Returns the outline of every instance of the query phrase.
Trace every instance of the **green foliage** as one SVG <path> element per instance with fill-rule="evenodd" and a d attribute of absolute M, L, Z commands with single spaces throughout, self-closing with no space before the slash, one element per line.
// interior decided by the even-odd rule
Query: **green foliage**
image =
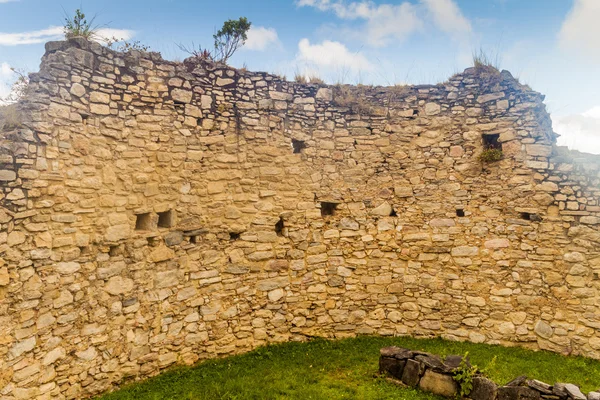
<path fill-rule="evenodd" d="M 460 397 L 462 398 L 468 396 L 471 392 L 473 388 L 473 379 L 478 372 L 477 366 L 473 365 L 469 365 L 468 361 L 468 352 L 466 352 L 462 359 L 460 364 L 454 371 L 453 379 L 459 384 L 460 390 Z"/>
<path fill-rule="evenodd" d="M 67 39 L 77 37 L 82 37 L 89 40 L 95 38 L 98 29 L 98 25 L 94 25 L 95 16 L 88 22 L 84 13 L 80 9 L 76 9 L 74 16 L 71 16 L 65 13 L 65 22 L 63 28 L 64 34 Z"/>
<path fill-rule="evenodd" d="M 567 357 L 545 351 L 533 351 L 515 347 L 506 347 L 431 339 L 416 339 L 408 337 L 359 337 L 339 341 L 315 340 L 304 343 L 293 342 L 267 346 L 242 355 L 204 361 L 192 367 L 176 367 L 156 377 L 130 384 L 115 392 L 102 396 L 101 400 L 207 399 L 295 399 L 436 400 L 441 398 L 415 389 L 398 387 L 376 374 L 380 348 L 393 345 L 438 354 L 463 354 L 468 351 L 472 362 L 483 366 L 497 354 L 498 360 L 494 369 L 486 372 L 489 378 L 502 385 L 520 375 L 527 375 L 546 382 L 571 382 L 579 384 L 584 392 L 595 390 L 600 379 L 600 361 L 582 357 Z"/>
<path fill-rule="evenodd" d="M 503 158 L 503 154 L 502 150 L 495 148 L 489 148 L 483 150 L 479 157 L 480 161 L 487 163 L 489 163 L 499 161 Z"/>
<path fill-rule="evenodd" d="M 128 41 L 123 38 L 118 38 L 114 36 L 105 40 L 107 47 L 112 48 L 120 52 L 126 52 L 134 50 L 145 52 L 149 50 L 149 46 L 142 44 L 139 40 L 133 41 Z"/>
<path fill-rule="evenodd" d="M 247 34 L 251 26 L 251 22 L 248 21 L 246 17 L 241 17 L 237 20 L 229 20 L 225 21 L 222 28 L 217 33 L 213 35 L 214 41 L 214 58 L 219 62 L 226 63 L 229 58 L 244 44 L 247 39 Z"/>

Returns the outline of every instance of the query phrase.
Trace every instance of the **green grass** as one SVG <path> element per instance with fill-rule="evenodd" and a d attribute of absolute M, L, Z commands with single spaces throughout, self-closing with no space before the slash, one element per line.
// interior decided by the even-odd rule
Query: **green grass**
<path fill-rule="evenodd" d="M 398 387 L 377 375 L 379 351 L 381 347 L 393 345 L 426 351 L 440 355 L 463 354 L 468 351 L 472 362 L 480 367 L 485 367 L 495 355 L 497 360 L 487 375 L 497 383 L 503 384 L 520 375 L 526 375 L 549 383 L 568 382 L 580 385 L 584 392 L 598 389 L 600 384 L 600 361 L 579 357 L 566 357 L 548 352 L 535 352 L 523 349 L 469 343 L 451 342 L 438 339 L 360 337 L 336 341 L 316 340 L 305 343 L 287 343 L 260 348 L 247 354 L 203 362 L 193 367 L 176 367 L 158 376 L 142 382 L 127 385 L 120 390 L 100 397 L 101 400 L 146 399 L 208 400 L 225 399 L 366 399 L 439 399 L 438 397 L 415 390 Z"/>

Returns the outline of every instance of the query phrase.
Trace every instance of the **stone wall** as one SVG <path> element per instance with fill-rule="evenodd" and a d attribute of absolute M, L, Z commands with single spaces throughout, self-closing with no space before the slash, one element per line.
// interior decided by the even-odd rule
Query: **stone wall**
<path fill-rule="evenodd" d="M 306 339 L 311 336 L 342 337 L 360 334 L 438 336 L 450 339 L 523 346 L 600 358 L 600 306 L 599 157 L 573 153 L 557 148 L 542 96 L 517 82 L 508 72 L 469 69 L 440 85 L 396 87 L 333 87 L 287 82 L 276 76 L 193 62 L 172 63 L 153 53 L 119 53 L 76 38 L 68 42 L 51 42 L 21 106 L 22 127 L 5 127 L 0 137 L 0 397 L 8 399 L 40 398 L 81 398 L 107 390 L 124 378 L 149 376 L 170 365 L 245 351 L 268 342 Z M 485 142 L 501 144 L 505 159 L 491 164 L 478 161 Z"/>

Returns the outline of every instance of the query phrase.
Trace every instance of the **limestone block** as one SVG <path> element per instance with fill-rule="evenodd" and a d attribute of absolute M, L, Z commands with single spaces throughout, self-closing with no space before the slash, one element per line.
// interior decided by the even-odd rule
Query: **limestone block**
<path fill-rule="evenodd" d="M 528 144 L 524 147 L 526 148 L 526 153 L 531 156 L 542 157 L 550 157 L 552 153 L 552 146 L 550 145 L 534 144 Z"/>
<path fill-rule="evenodd" d="M 498 238 L 500 239 L 493 239 L 489 240 L 484 243 L 484 246 L 489 249 L 493 249 L 506 248 L 510 246 L 510 243 L 508 239 Z"/>
<path fill-rule="evenodd" d="M 430 226 L 435 227 L 452 227 L 456 225 L 455 221 L 453 219 L 443 218 L 439 218 L 435 219 L 432 219 L 429 223 Z"/>
<path fill-rule="evenodd" d="M 0 181 L 15 181 L 17 176 L 15 171 L 3 169 L 0 169 Z"/>
<path fill-rule="evenodd" d="M 110 102 L 110 95 L 106 93 L 95 91 L 91 93 L 90 94 L 90 102 L 94 103 L 98 103 L 109 104 Z"/>
<path fill-rule="evenodd" d="M 405 364 L 406 364 L 406 360 L 401 360 L 394 357 L 386 357 L 382 356 L 379 360 L 379 373 L 389 373 L 393 377 L 397 379 L 401 379 Z"/>
<path fill-rule="evenodd" d="M 468 397 L 473 400 L 495 400 L 497 395 L 497 385 L 492 381 L 484 377 L 474 377 L 472 383 L 472 390 Z"/>
<path fill-rule="evenodd" d="M 586 396 L 582 393 L 579 387 L 573 384 L 572 384 L 567 383 L 564 387 L 568 394 L 571 399 L 578 400 L 586 400 Z"/>
<path fill-rule="evenodd" d="M 454 257 L 464 257 L 477 256 L 479 253 L 479 249 L 478 247 L 468 246 L 460 246 L 458 247 L 454 247 L 451 251 L 451 255 Z"/>
<path fill-rule="evenodd" d="M 36 337 L 30 337 L 14 344 L 10 350 L 11 356 L 15 358 L 21 355 L 34 349 L 36 345 Z"/>
<path fill-rule="evenodd" d="M 316 99 L 319 100 L 324 100 L 322 101 L 328 102 L 332 101 L 333 97 L 333 93 L 331 89 L 327 88 L 319 88 L 316 95 Z"/>
<path fill-rule="evenodd" d="M 458 390 L 458 385 L 451 376 L 435 372 L 431 370 L 427 370 L 421 379 L 419 383 L 420 389 L 429 392 L 439 395 L 447 397 L 451 397 L 455 396 Z"/>
<path fill-rule="evenodd" d="M 175 256 L 175 252 L 171 249 L 165 246 L 160 246 L 151 252 L 148 258 L 149 262 L 154 262 L 156 263 L 169 260 L 174 258 Z"/>
<path fill-rule="evenodd" d="M 425 104 L 425 114 L 430 116 L 439 114 L 441 110 L 441 106 L 439 104 L 430 102 Z"/>
<path fill-rule="evenodd" d="M 26 240 L 26 236 L 24 232 L 18 231 L 13 231 L 8 234 L 7 239 L 7 243 L 10 247 L 18 245 L 24 243 Z"/>
<path fill-rule="evenodd" d="M 73 83 L 70 90 L 70 93 L 78 97 L 81 97 L 85 95 L 86 91 L 85 87 L 82 85 L 78 83 Z"/>
<path fill-rule="evenodd" d="M 538 320 L 534 326 L 534 330 L 536 334 L 545 339 L 547 339 L 551 338 L 553 334 L 553 330 L 551 326 L 545 322 L 541 320 Z"/>
<path fill-rule="evenodd" d="M 0 267 L 0 286 L 7 286 L 10 282 L 10 275 L 9 275 L 7 267 Z"/>
<path fill-rule="evenodd" d="M 423 372 L 421 363 L 418 362 L 411 359 L 407 360 L 407 361 L 402 374 L 402 382 L 409 386 L 414 387 L 418 385 L 421 378 Z"/>
<path fill-rule="evenodd" d="M 55 269 L 57 272 L 63 275 L 70 275 L 80 270 L 81 269 L 81 265 L 79 263 L 75 262 L 62 262 L 57 264 L 56 263 Z"/>
<path fill-rule="evenodd" d="M 174 88 L 176 89 L 172 89 L 171 94 L 172 99 L 175 101 L 183 103 L 190 103 L 192 99 L 193 95 L 194 94 L 190 91 L 182 89 Z"/>
<path fill-rule="evenodd" d="M 485 103 L 499 99 L 503 98 L 506 94 L 503 92 L 498 92 L 496 93 L 491 93 L 483 95 L 478 96 L 477 101 L 479 103 Z"/>
<path fill-rule="evenodd" d="M 539 400 L 541 397 L 539 392 L 535 390 L 528 387 L 520 386 L 503 386 L 498 388 L 498 400 Z"/>
<path fill-rule="evenodd" d="M 105 283 L 104 290 L 112 295 L 118 295 L 128 293 L 132 291 L 134 286 L 134 283 L 132 279 L 119 276 L 114 276 L 110 278 L 106 284 Z"/>

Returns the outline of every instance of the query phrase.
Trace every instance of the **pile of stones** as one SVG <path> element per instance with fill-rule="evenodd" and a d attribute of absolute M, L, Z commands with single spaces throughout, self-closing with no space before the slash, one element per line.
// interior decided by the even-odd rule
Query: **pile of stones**
<path fill-rule="evenodd" d="M 463 357 L 452 355 L 442 360 L 439 356 L 420 351 L 415 351 L 393 346 L 380 349 L 379 369 L 381 373 L 389 375 L 397 382 L 410 387 L 418 387 L 422 390 L 446 397 L 457 397 L 460 392 L 460 386 L 454 378 L 459 367 L 463 361 Z M 577 385 L 567 383 L 556 383 L 552 385 L 533 379 L 529 379 L 525 376 L 521 376 L 502 386 L 498 385 L 477 371 L 472 378 L 472 389 L 468 395 L 469 399 L 476 400 L 600 400 L 600 390 L 584 395 Z M 470 368 L 470 364 L 467 358 L 463 364 Z"/>

